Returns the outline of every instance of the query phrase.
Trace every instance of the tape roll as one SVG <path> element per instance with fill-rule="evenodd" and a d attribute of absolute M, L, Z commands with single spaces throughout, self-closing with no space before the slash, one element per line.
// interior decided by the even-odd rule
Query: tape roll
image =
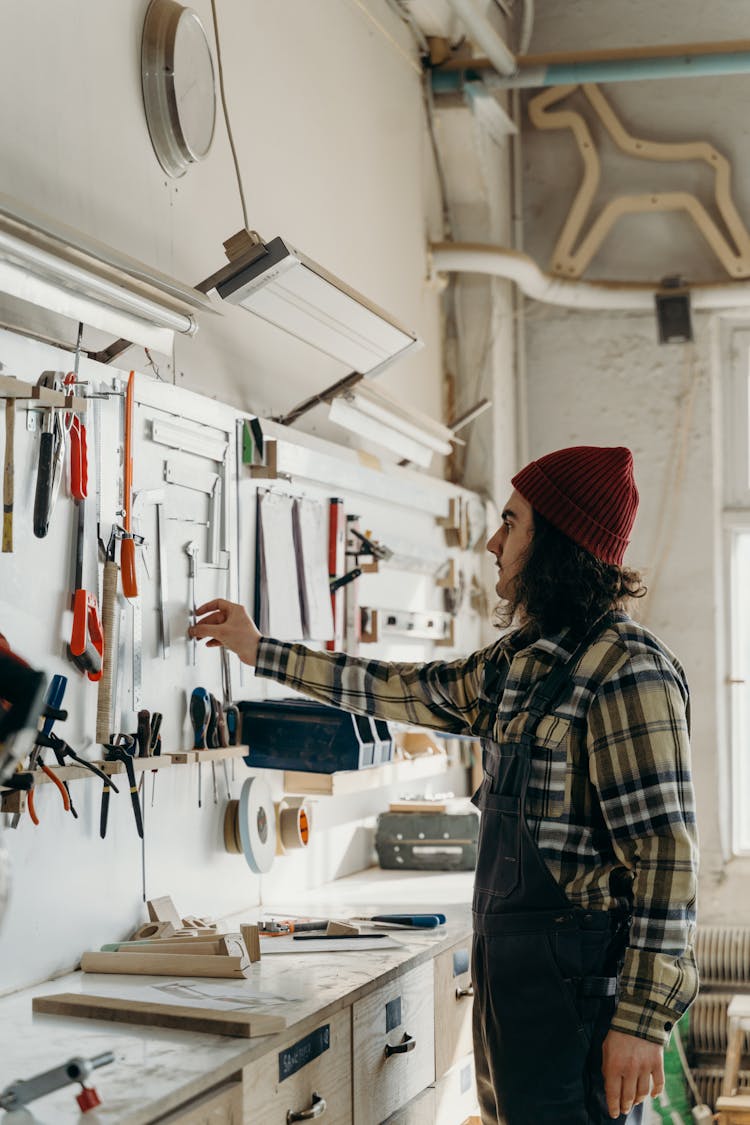
<path fill-rule="evenodd" d="M 281 802 L 278 809 L 279 843 L 284 852 L 304 848 L 308 846 L 311 828 L 309 812 L 304 804 L 291 805 Z"/>
<path fill-rule="evenodd" d="M 229 800 L 226 806 L 224 820 L 223 831 L 225 850 L 231 854 L 242 854 L 242 847 L 239 839 L 238 820 L 239 800 Z"/>
<path fill-rule="evenodd" d="M 250 777 L 244 783 L 241 791 L 237 816 L 242 850 L 246 861 L 251 870 L 259 874 L 268 872 L 271 868 L 276 851 L 277 838 L 275 813 L 270 789 L 267 783 L 260 777 Z"/>

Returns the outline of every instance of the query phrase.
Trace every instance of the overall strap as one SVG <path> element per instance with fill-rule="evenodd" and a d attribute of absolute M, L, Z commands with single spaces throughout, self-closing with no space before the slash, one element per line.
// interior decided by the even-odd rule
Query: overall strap
<path fill-rule="evenodd" d="M 522 733 L 523 738 L 533 737 L 541 718 L 553 711 L 555 706 L 564 696 L 569 689 L 577 666 L 586 652 L 594 642 L 616 619 L 614 613 L 608 612 L 598 619 L 588 631 L 568 660 L 563 663 L 556 663 L 552 670 L 533 691 L 526 707 L 528 718 Z"/>

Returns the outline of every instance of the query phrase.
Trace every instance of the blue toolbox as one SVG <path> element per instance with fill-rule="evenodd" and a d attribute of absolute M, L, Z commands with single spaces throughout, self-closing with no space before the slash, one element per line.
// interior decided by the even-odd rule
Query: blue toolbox
<path fill-rule="evenodd" d="M 251 748 L 245 760 L 249 766 L 321 773 L 356 770 L 390 761 L 393 756 L 393 739 L 387 722 L 349 713 L 337 708 L 306 700 L 286 699 L 287 700 L 248 701 L 239 703 L 242 727 L 242 742 Z"/>

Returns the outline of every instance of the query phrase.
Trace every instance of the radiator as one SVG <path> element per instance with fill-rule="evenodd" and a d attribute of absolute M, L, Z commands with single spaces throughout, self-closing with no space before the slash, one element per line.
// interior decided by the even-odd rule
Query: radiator
<path fill-rule="evenodd" d="M 696 940 L 696 957 L 700 974 L 700 992 L 690 1012 L 690 1032 L 686 1047 L 693 1075 L 701 1095 L 706 1104 L 713 1107 L 721 1091 L 727 1042 L 727 1009 L 733 994 L 750 992 L 750 927 L 708 925 L 698 928 Z M 740 1085 L 750 1087 L 750 1069 L 740 1069 Z M 750 1061 L 750 1036 L 746 1033 L 743 1048 L 746 1066 Z"/>

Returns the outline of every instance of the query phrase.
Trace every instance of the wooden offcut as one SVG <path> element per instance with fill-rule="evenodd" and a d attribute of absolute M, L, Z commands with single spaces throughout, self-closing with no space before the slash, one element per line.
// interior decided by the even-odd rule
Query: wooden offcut
<path fill-rule="evenodd" d="M 272 1034 L 284 1029 L 287 1024 L 285 1017 L 261 1012 L 216 1011 L 210 1008 L 190 1007 L 122 999 L 98 995 L 61 993 L 33 998 L 32 1010 L 37 1013 L 69 1016 L 134 1024 L 249 1038 Z"/>
<path fill-rule="evenodd" d="M 93 951 L 84 953 L 81 959 L 81 969 L 88 973 L 97 973 L 183 977 L 205 977 L 244 978 L 243 958 L 236 956 L 221 956 L 193 954 L 137 952 L 130 953 Z"/>
<path fill-rule="evenodd" d="M 261 960 L 261 950 L 259 928 L 257 924 L 242 924 L 240 927 L 241 936 L 245 946 L 249 960 L 252 964 Z"/>
<path fill-rule="evenodd" d="M 183 927 L 183 923 L 170 896 L 163 896 L 163 897 L 152 899 L 147 902 L 147 906 L 149 917 L 152 922 L 170 922 L 176 931 Z"/>

